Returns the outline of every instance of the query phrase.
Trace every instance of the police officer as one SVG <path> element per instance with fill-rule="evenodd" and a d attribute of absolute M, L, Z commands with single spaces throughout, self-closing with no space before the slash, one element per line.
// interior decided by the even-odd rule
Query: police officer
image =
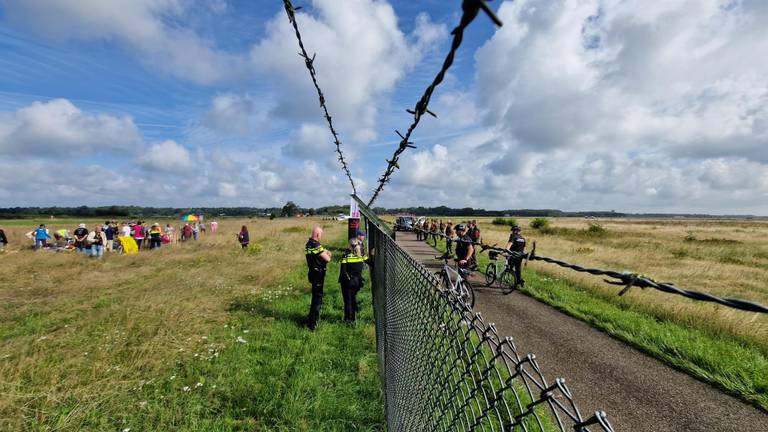
<path fill-rule="evenodd" d="M 357 303 L 357 294 L 365 282 L 363 275 L 365 265 L 368 261 L 368 257 L 361 253 L 361 249 L 357 239 L 354 238 L 349 240 L 349 248 L 346 254 L 342 257 L 341 261 L 339 279 L 344 305 L 344 321 L 348 323 L 352 323 L 356 321 Z"/>
<path fill-rule="evenodd" d="M 323 232 L 322 228 L 316 226 L 312 232 L 311 236 L 308 240 L 305 247 L 305 252 L 308 268 L 308 279 L 311 285 L 312 298 L 308 318 L 308 326 L 310 330 L 315 330 L 317 325 L 323 300 L 323 287 L 327 264 L 331 259 L 331 252 L 325 249 L 320 242 Z"/>
<path fill-rule="evenodd" d="M 517 257 L 510 257 L 511 263 L 513 265 L 517 280 L 521 286 L 525 283 L 521 275 L 521 270 L 522 256 L 525 254 L 526 240 L 521 234 L 521 229 L 518 225 L 514 225 L 511 229 L 511 233 L 509 237 L 506 249 L 516 253 Z"/>

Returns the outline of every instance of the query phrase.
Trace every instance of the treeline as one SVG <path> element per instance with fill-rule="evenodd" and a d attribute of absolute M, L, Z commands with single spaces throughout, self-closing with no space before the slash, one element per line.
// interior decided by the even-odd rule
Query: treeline
<path fill-rule="evenodd" d="M 492 210 L 478 209 L 470 207 L 460 208 L 451 208 L 444 206 L 437 207 L 413 207 L 389 209 L 378 208 L 374 209 L 377 213 L 398 214 L 411 214 L 419 216 L 457 216 L 500 217 L 509 216 L 532 217 L 597 217 L 601 218 L 612 217 L 627 217 L 628 214 L 611 211 L 595 211 L 571 212 L 553 209 L 524 209 Z"/>

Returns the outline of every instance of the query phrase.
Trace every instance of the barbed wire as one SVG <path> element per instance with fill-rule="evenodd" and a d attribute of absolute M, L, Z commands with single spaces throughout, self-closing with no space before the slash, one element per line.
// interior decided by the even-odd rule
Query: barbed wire
<path fill-rule="evenodd" d="M 597 268 L 586 267 L 555 258 L 540 255 L 536 255 L 536 245 L 534 241 L 532 250 L 528 254 L 516 252 L 481 242 L 469 241 L 458 238 L 448 238 L 444 233 L 428 231 L 420 228 L 413 229 L 429 235 L 440 237 L 458 243 L 469 243 L 480 247 L 482 251 L 493 250 L 530 261 L 542 261 L 553 264 L 579 272 L 616 279 L 615 281 L 604 279 L 607 284 L 624 286 L 617 295 L 622 296 L 633 287 L 650 288 L 667 293 L 678 295 L 695 300 L 715 303 L 732 308 L 750 312 L 763 313 L 768 313 L 768 307 L 754 302 L 739 299 L 719 297 L 711 294 L 692 290 L 682 289 L 669 282 L 657 282 L 650 278 L 636 273 L 626 271 L 622 272 Z"/>
<path fill-rule="evenodd" d="M 320 105 L 322 109 L 330 131 L 333 137 L 340 164 L 351 185 L 353 193 L 357 194 L 355 184 L 341 148 L 342 143 L 334 127 L 331 115 L 329 113 L 324 95 L 318 83 L 316 70 L 314 64 L 316 53 L 310 58 L 303 43 L 302 37 L 297 24 L 295 13 L 301 7 L 295 8 L 289 0 L 283 0 L 286 13 L 290 22 L 293 27 L 301 52 L 299 54 L 304 60 L 319 98 Z"/>
<path fill-rule="evenodd" d="M 436 117 L 438 116 L 427 108 L 435 89 L 443 80 L 447 71 L 453 64 L 455 55 L 463 40 L 464 31 L 482 10 L 498 26 L 502 26 L 502 22 L 485 3 L 490 0 L 463 0 L 462 5 L 463 14 L 458 25 L 452 32 L 453 38 L 451 48 L 444 61 L 441 69 L 415 106 L 413 110 L 407 110 L 413 117 L 413 121 L 404 135 L 396 131 L 401 140 L 391 159 L 387 160 L 387 166 L 383 174 L 378 181 L 378 185 L 367 205 L 371 208 L 384 187 L 389 181 L 395 169 L 399 168 L 399 157 L 407 148 L 417 148 L 410 140 L 411 135 L 420 122 L 422 116 L 426 113 Z"/>

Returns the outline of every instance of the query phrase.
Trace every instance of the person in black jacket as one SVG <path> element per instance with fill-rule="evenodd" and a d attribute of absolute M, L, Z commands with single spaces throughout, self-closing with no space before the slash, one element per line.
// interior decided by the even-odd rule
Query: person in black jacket
<path fill-rule="evenodd" d="M 514 225 L 511 229 L 511 233 L 505 248 L 506 249 L 516 253 L 514 256 L 510 256 L 509 260 L 511 265 L 514 269 L 517 279 L 520 285 L 524 284 L 521 274 L 521 270 L 522 258 L 525 254 L 526 240 L 521 234 L 521 230 L 518 225 Z"/>
<path fill-rule="evenodd" d="M 324 281 L 327 263 L 331 261 L 331 252 L 325 249 L 320 242 L 323 232 L 322 228 L 316 226 L 312 232 L 312 236 L 308 240 L 305 247 L 305 255 L 308 267 L 308 278 L 311 288 L 312 298 L 307 322 L 309 329 L 315 331 L 320 314 L 320 310 L 323 302 L 323 295 Z"/>
<path fill-rule="evenodd" d="M 5 233 L 1 228 L 0 230 L 0 252 L 4 251 L 5 248 L 8 243 L 7 237 Z"/>
<path fill-rule="evenodd" d="M 339 279 L 344 305 L 344 321 L 348 323 L 353 323 L 356 319 L 356 313 L 358 309 L 357 302 L 357 294 L 364 284 L 365 280 L 363 274 L 366 263 L 369 263 L 369 258 L 363 254 L 361 249 L 358 244 L 358 240 L 353 238 L 349 240 L 349 248 L 346 254 L 342 257 L 341 261 Z"/>

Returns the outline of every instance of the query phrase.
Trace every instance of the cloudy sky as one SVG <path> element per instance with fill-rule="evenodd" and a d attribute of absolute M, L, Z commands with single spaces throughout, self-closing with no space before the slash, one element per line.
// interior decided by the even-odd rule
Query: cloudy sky
<path fill-rule="evenodd" d="M 453 69 L 432 99 L 437 118 L 426 117 L 413 137 L 418 148 L 404 153 L 398 170 L 376 204 L 386 206 L 436 205 L 511 208 L 768 214 L 768 2 L 761 0 L 670 0 L 662 2 L 631 0 L 491 1 L 505 25 L 498 30 L 482 13 L 470 28 Z M 36 205 L 274 206 L 291 199 L 306 207 L 346 202 L 350 189 L 334 158 L 333 145 L 280 0 L 0 0 L 0 207 Z M 412 118 L 404 110 L 413 106 L 440 66 L 461 11 L 460 0 L 304 0 L 298 18 L 309 51 L 317 54 L 316 69 L 362 196 L 367 199 L 398 140 L 393 130 L 406 128 Z"/>

